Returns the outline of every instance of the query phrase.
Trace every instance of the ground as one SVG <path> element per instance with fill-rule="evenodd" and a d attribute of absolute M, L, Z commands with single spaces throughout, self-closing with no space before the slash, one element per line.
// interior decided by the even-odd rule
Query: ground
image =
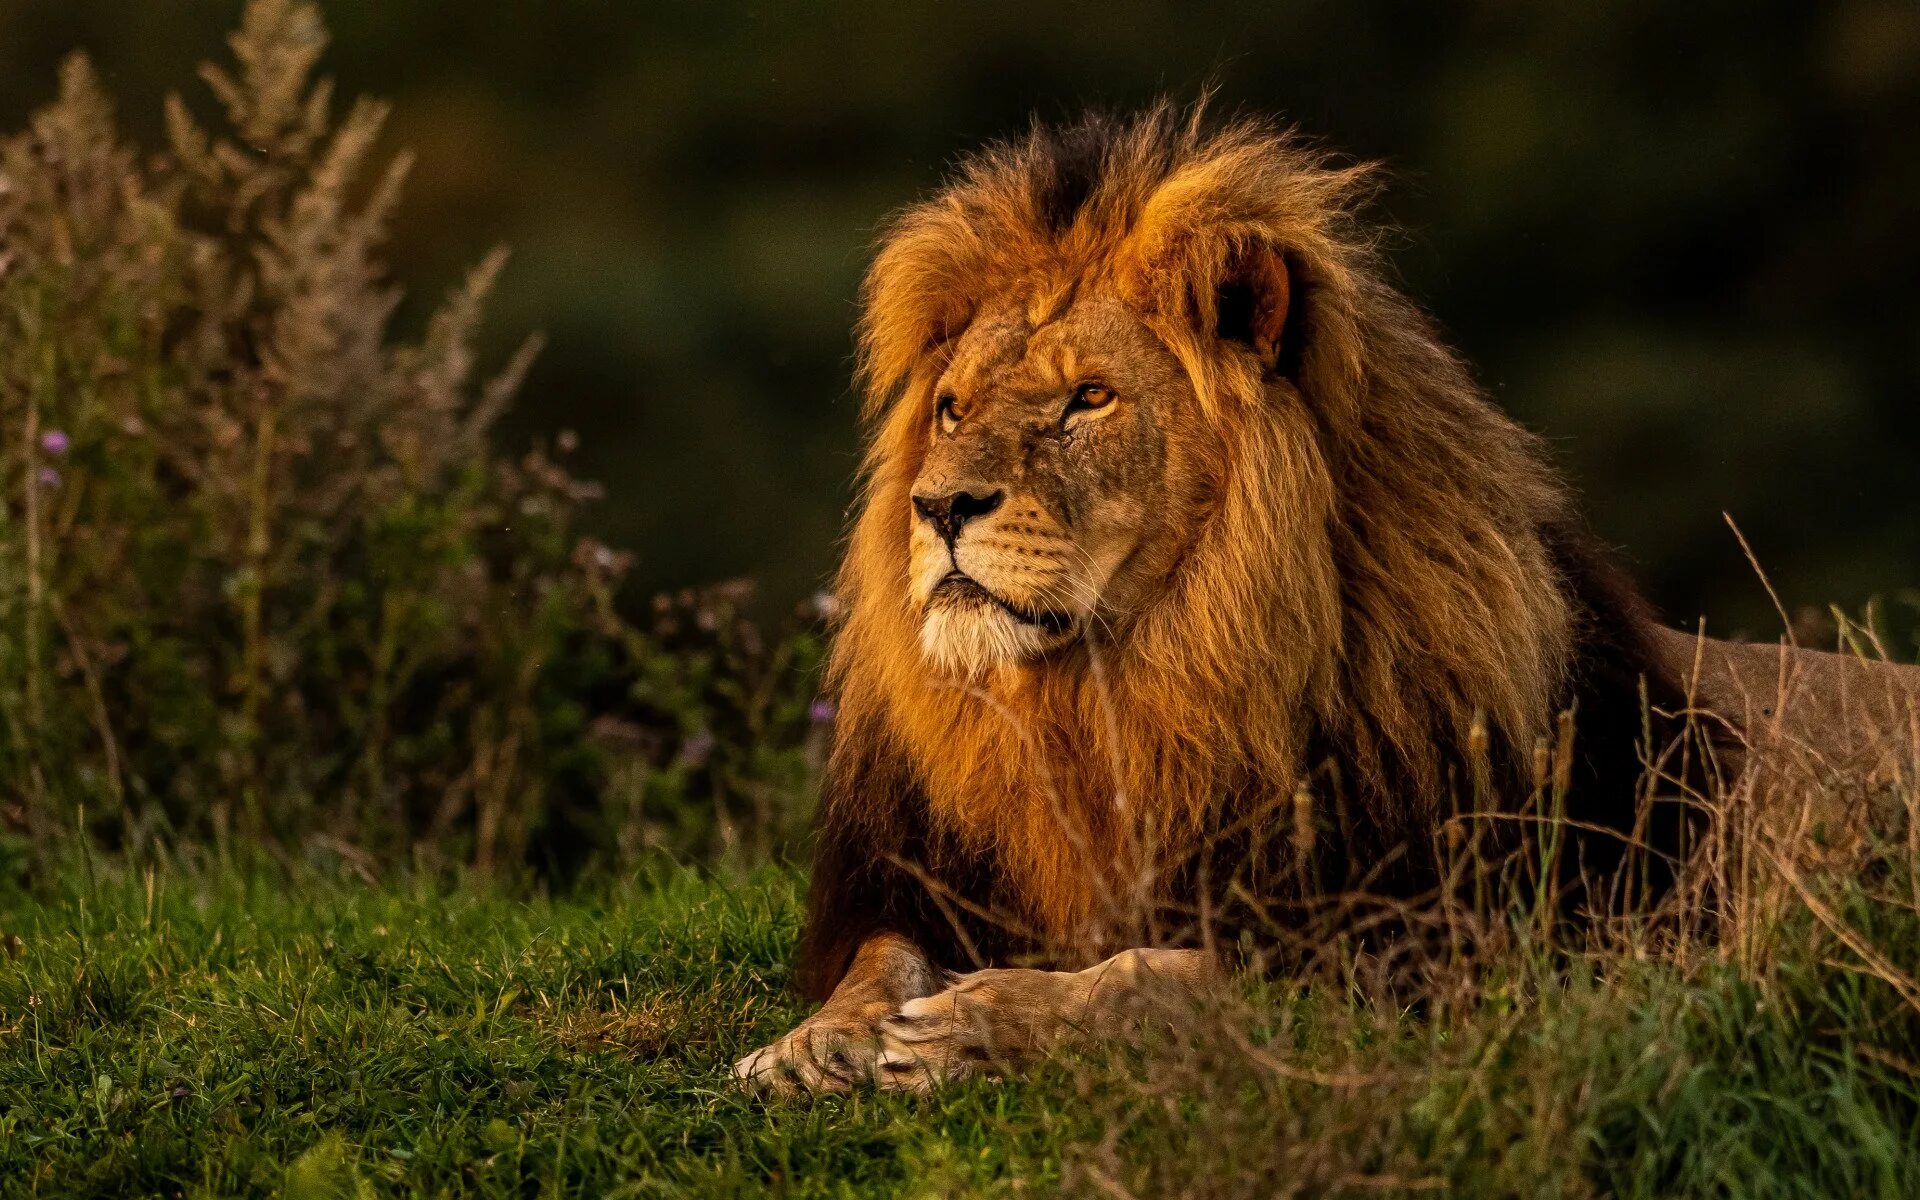
<path fill-rule="evenodd" d="M 1247 1003 L 1180 1046 L 1106 1060 L 1066 1060 L 1018 1083 L 967 1082 L 927 1098 L 872 1095 L 766 1104 L 731 1087 L 726 1065 L 802 1014 L 786 988 L 798 883 L 777 870 L 731 883 L 671 870 L 648 880 L 569 899 L 515 899 L 478 887 L 445 890 L 212 874 L 102 877 L 0 905 L 0 1195 L 847 1196 L 1065 1190 L 1095 1194 L 1898 1195 L 1920 1194 L 1920 1099 L 1914 1014 L 1889 985 L 1834 964 L 1791 962 L 1762 988 L 1729 968 L 1639 965 L 1494 971 L 1472 1005 L 1397 1009 L 1344 987 L 1249 986 Z"/>

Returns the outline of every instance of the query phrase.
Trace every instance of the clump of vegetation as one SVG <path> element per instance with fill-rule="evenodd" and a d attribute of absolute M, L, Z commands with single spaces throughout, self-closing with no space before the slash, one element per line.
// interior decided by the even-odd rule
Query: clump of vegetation
<path fill-rule="evenodd" d="M 628 558 L 580 533 L 581 510 L 598 492 L 561 465 L 570 439 L 502 458 L 489 438 L 538 349 L 534 340 L 489 374 L 475 362 L 474 334 L 504 254 L 487 255 L 412 340 L 394 335 L 399 290 L 385 277 L 379 251 L 408 164 L 373 161 L 384 108 L 363 99 L 334 123 L 331 85 L 313 74 L 326 37 L 313 8 L 285 0 L 255 0 L 231 41 L 235 66 L 202 69 L 225 118 L 206 129 L 177 96 L 166 102 L 167 150 L 145 157 L 121 140 L 95 75 L 78 55 L 62 67 L 58 100 L 0 147 L 0 859 L 24 863 L 76 829 L 129 852 L 201 844 L 331 852 L 366 870 L 390 861 L 567 871 L 591 860 L 628 860 L 659 844 L 684 852 L 765 853 L 802 809 L 819 713 L 810 711 L 815 639 L 804 621 L 793 636 L 764 637 L 740 617 L 740 595 L 725 589 L 673 599 L 631 620 L 614 603 Z"/>

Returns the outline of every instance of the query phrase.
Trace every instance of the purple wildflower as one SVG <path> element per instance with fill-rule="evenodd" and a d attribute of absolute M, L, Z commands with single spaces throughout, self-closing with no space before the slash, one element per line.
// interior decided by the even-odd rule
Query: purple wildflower
<path fill-rule="evenodd" d="M 680 757 L 683 764 L 687 766 L 697 768 L 705 764 L 714 749 L 715 740 L 711 733 L 702 730 L 689 735 L 682 743 Z"/>
<path fill-rule="evenodd" d="M 42 433 L 40 440 L 40 447 L 46 454 L 57 457 L 65 454 L 69 448 L 70 442 L 68 435 L 63 431 L 56 429 L 51 429 Z"/>
<path fill-rule="evenodd" d="M 62 482 L 60 472 L 49 466 L 42 466 L 37 473 L 37 480 L 43 488 L 51 489 L 58 488 Z"/>
<path fill-rule="evenodd" d="M 825 699 L 816 699 L 809 708 L 809 720 L 816 725 L 822 725 L 832 721 L 836 712 L 836 707 L 832 701 Z"/>

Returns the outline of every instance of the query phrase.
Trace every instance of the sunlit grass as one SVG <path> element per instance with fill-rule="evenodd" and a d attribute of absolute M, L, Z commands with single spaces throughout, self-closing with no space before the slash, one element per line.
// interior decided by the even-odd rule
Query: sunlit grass
<path fill-rule="evenodd" d="M 1250 985 L 1245 1000 L 1149 1050 L 1062 1062 L 1017 1082 L 972 1081 L 923 1099 L 873 1094 L 766 1104 L 729 1087 L 726 1065 L 801 1016 L 784 984 L 797 915 L 795 880 L 775 871 L 734 886 L 679 872 L 565 901 L 259 877 L 118 878 L 9 904 L 0 920 L 15 958 L 0 966 L 0 1192 L 22 1195 L 544 1195 L 879 1195 L 1033 1189 L 1115 1194 L 1343 1194 L 1439 1190 L 1466 1195 L 1908 1195 L 1920 1177 L 1920 1042 L 1914 1015 L 1885 982 L 1842 968 L 1802 937 L 1766 981 L 1745 980 L 1729 967 L 1619 961 L 1557 966 L 1518 950 L 1486 970 L 1472 999 L 1409 1008 L 1336 985 Z M 1913 914 L 1884 906 L 1867 920 L 1880 944 L 1915 946 Z"/>
<path fill-rule="evenodd" d="M 261 1194 L 320 1176 L 397 1194 L 530 1195 L 547 1186 L 578 1195 L 716 1193 L 838 1194 L 846 1186 L 882 1194 L 959 1158 L 986 1171 L 1016 1155 L 1023 1170 L 1040 1164 L 1064 1097 L 976 1084 L 928 1104 L 877 1095 L 770 1110 L 727 1086 L 726 1064 L 800 1015 L 783 986 L 794 925 L 794 884 L 777 873 L 733 888 L 680 875 L 593 900 L 520 902 L 474 894 L 393 893 L 222 879 L 148 884 L 138 879 L 11 909 L 0 924 L 20 941 L 19 958 L 0 968 L 0 1188 L 40 1195 Z"/>

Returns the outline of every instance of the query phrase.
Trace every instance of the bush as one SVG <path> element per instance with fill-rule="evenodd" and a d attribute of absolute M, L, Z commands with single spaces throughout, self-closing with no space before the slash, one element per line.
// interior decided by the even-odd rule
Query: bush
<path fill-rule="evenodd" d="M 809 709 L 816 640 L 807 624 L 769 640 L 740 618 L 737 588 L 664 600 L 640 622 L 623 618 L 613 603 L 627 559 L 577 532 L 581 508 L 598 489 L 572 477 L 546 448 L 502 459 L 488 439 L 537 350 L 533 339 L 489 378 L 478 375 L 472 341 L 503 253 L 488 255 L 410 342 L 391 332 L 398 293 L 378 257 L 407 163 L 370 160 L 385 110 L 362 99 L 334 126 L 329 82 L 311 78 L 326 37 L 313 8 L 283 0 L 254 0 L 231 43 L 237 67 L 201 70 L 225 112 L 225 132 L 206 131 L 176 96 L 166 102 L 167 152 L 145 159 L 118 138 L 109 105 L 84 57 L 63 65 L 58 100 L 0 146 L 0 786 L 13 853 L 35 857 L 71 829 L 133 852 L 190 843 L 329 850 L 363 866 L 402 860 L 565 871 L 667 845 L 680 851 L 767 851 L 794 819 L 817 737 Z"/>

